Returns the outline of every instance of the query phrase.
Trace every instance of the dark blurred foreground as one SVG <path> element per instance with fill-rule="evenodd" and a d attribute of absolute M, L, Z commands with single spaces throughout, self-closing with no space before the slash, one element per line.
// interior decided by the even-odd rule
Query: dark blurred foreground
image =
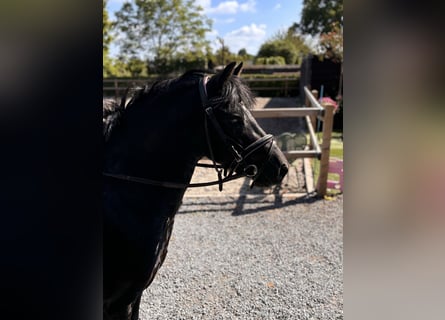
<path fill-rule="evenodd" d="M 0 166 L 1 170 L 0 201 L 1 220 L 0 225 L 0 307 L 3 319 L 100 319 L 102 299 L 101 252 L 101 187 L 100 183 L 101 111 L 101 3 L 62 1 L 21 1 L 2 3 L 0 11 Z"/>

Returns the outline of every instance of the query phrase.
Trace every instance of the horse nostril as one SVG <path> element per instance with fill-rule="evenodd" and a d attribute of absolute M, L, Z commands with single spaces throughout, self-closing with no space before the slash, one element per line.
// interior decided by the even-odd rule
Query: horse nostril
<path fill-rule="evenodd" d="M 288 170 L 288 165 L 286 164 L 282 164 L 280 168 L 279 173 L 281 178 L 285 178 L 284 177 L 288 172 L 289 168 Z"/>

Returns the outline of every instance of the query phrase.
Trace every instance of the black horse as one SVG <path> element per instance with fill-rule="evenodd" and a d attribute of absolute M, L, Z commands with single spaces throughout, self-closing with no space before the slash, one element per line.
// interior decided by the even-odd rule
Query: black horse
<path fill-rule="evenodd" d="M 242 64 L 235 68 L 236 63 L 231 63 L 220 73 L 208 79 L 202 72 L 190 71 L 176 79 L 157 82 L 150 88 L 138 89 L 127 104 L 124 96 L 121 103 L 104 100 L 104 126 L 105 148 L 104 171 L 104 255 L 103 260 L 104 280 L 104 319 L 138 319 L 140 299 L 144 290 L 149 286 L 166 255 L 167 247 L 172 230 L 174 218 L 198 161 L 205 156 L 212 160 L 219 179 L 214 184 L 219 184 L 221 189 L 224 182 L 239 177 L 250 176 L 256 186 L 268 186 L 280 183 L 288 170 L 288 162 L 273 140 L 272 136 L 265 133 L 259 126 L 249 111 L 255 101 L 249 89 L 238 76 L 241 71 Z"/>

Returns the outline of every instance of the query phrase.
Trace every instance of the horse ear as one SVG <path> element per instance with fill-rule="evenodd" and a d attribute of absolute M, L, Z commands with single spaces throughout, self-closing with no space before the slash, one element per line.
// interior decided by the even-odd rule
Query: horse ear
<path fill-rule="evenodd" d="M 234 69 L 236 65 L 236 62 L 232 62 L 225 67 L 223 71 L 211 78 L 207 87 L 208 92 L 209 96 L 210 97 L 214 95 L 217 95 L 223 87 L 228 78 L 233 74 Z"/>
<path fill-rule="evenodd" d="M 228 64 L 222 72 L 219 78 L 219 83 L 220 85 L 224 84 L 224 83 L 233 73 L 234 69 L 236 65 L 236 62 L 231 62 L 233 63 Z"/>
<path fill-rule="evenodd" d="M 243 62 L 241 62 L 235 69 L 233 73 L 236 76 L 240 76 L 241 73 L 243 68 Z"/>

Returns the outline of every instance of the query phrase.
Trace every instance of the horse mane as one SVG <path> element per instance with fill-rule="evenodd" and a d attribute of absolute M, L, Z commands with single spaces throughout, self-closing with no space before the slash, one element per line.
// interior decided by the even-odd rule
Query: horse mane
<path fill-rule="evenodd" d="M 254 108 L 256 101 L 256 97 L 250 89 L 248 85 L 238 76 L 231 76 L 225 81 L 220 93 L 220 97 L 228 107 L 230 111 L 244 113 L 240 108 L 240 103 L 242 103 L 246 108 L 250 110 Z M 212 77 L 209 82 L 217 81 L 217 77 Z"/>
<path fill-rule="evenodd" d="M 121 123 L 126 111 L 143 101 L 148 104 L 152 102 L 158 97 L 168 92 L 173 92 L 189 81 L 195 81 L 207 73 L 202 70 L 191 70 L 186 72 L 178 78 L 166 80 L 161 80 L 157 81 L 150 86 L 146 85 L 140 88 L 131 89 L 127 88 L 119 103 L 113 99 L 103 99 L 103 138 L 108 141 L 113 131 Z M 247 109 L 252 109 L 255 103 L 255 97 L 248 86 L 238 76 L 231 76 L 225 81 L 222 89 L 220 98 L 223 103 L 228 106 L 229 110 L 236 112 L 239 107 L 241 101 Z M 219 74 L 210 77 L 209 84 L 218 80 Z"/>
<path fill-rule="evenodd" d="M 125 108 L 122 104 L 118 104 L 114 99 L 103 99 L 103 136 L 106 142 L 110 138 L 111 133 L 114 129 L 120 122 L 123 113 Z M 121 100 L 126 101 L 125 97 Z"/>

